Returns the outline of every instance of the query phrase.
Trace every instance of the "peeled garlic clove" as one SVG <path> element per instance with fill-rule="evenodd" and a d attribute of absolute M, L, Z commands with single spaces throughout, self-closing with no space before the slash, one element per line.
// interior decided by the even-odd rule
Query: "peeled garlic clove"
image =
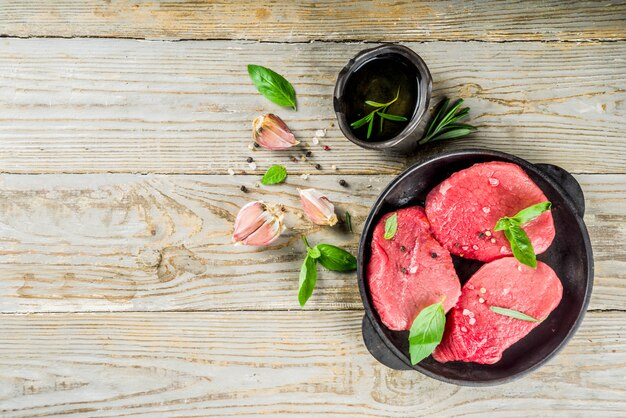
<path fill-rule="evenodd" d="M 253 138 L 255 142 L 264 148 L 272 150 L 283 150 L 299 144 L 294 135 L 281 118 L 276 115 L 270 113 L 257 117 L 253 122 Z"/>
<path fill-rule="evenodd" d="M 269 244 L 276 240 L 281 234 L 285 228 L 283 224 L 283 214 L 279 207 L 273 205 L 267 204 L 262 201 L 254 201 L 243 206 L 240 210 L 235 220 L 233 238 L 235 243 L 252 246 L 261 246 Z"/>
<path fill-rule="evenodd" d="M 312 189 L 299 190 L 301 203 L 304 211 L 308 218 L 314 223 L 318 225 L 327 225 L 332 226 L 337 223 L 338 219 L 335 213 L 333 203 L 324 195 L 315 189 L 311 188 Z"/>

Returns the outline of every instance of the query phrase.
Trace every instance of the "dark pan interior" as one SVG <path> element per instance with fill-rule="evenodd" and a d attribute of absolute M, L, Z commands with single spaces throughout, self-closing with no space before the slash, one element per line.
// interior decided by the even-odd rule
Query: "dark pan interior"
<path fill-rule="evenodd" d="M 386 347 L 411 369 L 408 353 L 408 333 L 388 330 L 381 322 L 373 307 L 368 286 L 364 278 L 364 266 L 370 257 L 371 235 L 374 227 L 382 215 L 399 208 L 414 205 L 423 205 L 428 192 L 453 173 L 477 163 L 491 161 L 508 161 L 520 165 L 542 190 L 553 204 L 552 210 L 556 229 L 556 237 L 548 251 L 538 256 L 540 260 L 551 266 L 561 280 L 564 291 L 562 300 L 559 305 L 545 321 L 524 338 L 505 351 L 501 361 L 493 365 L 459 362 L 439 363 L 429 357 L 413 368 L 434 378 L 456 384 L 474 385 L 503 383 L 532 370 L 539 366 L 559 350 L 573 334 L 584 314 L 590 294 L 593 271 L 591 249 L 587 232 L 571 201 L 561 187 L 536 166 L 510 155 L 486 150 L 467 150 L 453 152 L 414 166 L 398 177 L 383 193 L 373 208 L 365 225 L 359 251 L 358 280 L 367 316 Z M 453 256 L 458 276 L 463 284 L 484 263 Z"/>

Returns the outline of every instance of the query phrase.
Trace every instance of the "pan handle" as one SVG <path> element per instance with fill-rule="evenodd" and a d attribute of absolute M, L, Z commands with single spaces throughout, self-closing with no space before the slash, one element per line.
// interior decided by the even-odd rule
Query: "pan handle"
<path fill-rule="evenodd" d="M 584 195 L 580 185 L 574 177 L 569 172 L 562 168 L 551 164 L 535 164 L 538 168 L 550 177 L 565 190 L 567 194 L 577 211 L 579 216 L 582 218 L 585 212 L 585 204 Z"/>
<path fill-rule="evenodd" d="M 395 370 L 411 370 L 412 368 L 390 351 L 378 334 L 371 323 L 367 315 L 364 315 L 362 323 L 362 332 L 364 343 L 368 350 L 374 358 L 384 365 Z"/>

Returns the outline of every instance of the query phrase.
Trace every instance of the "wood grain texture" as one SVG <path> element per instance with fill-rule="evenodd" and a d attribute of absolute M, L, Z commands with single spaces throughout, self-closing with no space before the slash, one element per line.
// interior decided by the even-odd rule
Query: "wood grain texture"
<path fill-rule="evenodd" d="M 578 334 L 559 355 L 538 371 L 512 384 L 486 388 L 459 387 L 438 382 L 411 371 L 394 371 L 379 364 L 368 353 L 361 340 L 361 312 L 252 312 L 245 315 L 241 313 L 165 313 L 158 315 L 133 313 L 2 316 L 3 337 L 0 341 L 0 412 L 10 417 L 74 416 L 78 417 L 177 416 L 308 415 L 408 417 L 427 416 L 432 417 L 483 416 L 497 412 L 497 416 L 526 416 L 529 405 L 544 416 L 622 416 L 626 406 L 626 388 L 622 384 L 626 369 L 626 313 L 588 313 Z"/>
<path fill-rule="evenodd" d="M 86 175 L 1 175 L 0 182 L 0 312 L 85 311 L 239 310 L 297 309 L 297 279 L 304 251 L 299 235 L 306 234 L 311 243 L 326 242 L 346 247 L 355 254 L 358 246 L 358 234 L 373 202 L 392 176 L 342 176 L 349 184 L 348 188 L 340 187 L 335 176 L 310 176 L 307 181 L 292 175 L 284 185 L 255 187 L 257 176 Z M 596 263 L 596 276 L 591 309 L 626 309 L 626 259 L 623 252 L 616 249 L 616 243 L 626 242 L 626 175 L 578 175 L 587 199 L 586 221 L 591 235 Z M 235 246 L 231 244 L 232 225 L 239 208 L 249 201 L 257 199 L 285 204 L 288 230 L 275 244 L 265 248 Z M 315 293 L 307 305 L 307 309 L 357 309 L 362 307 L 354 273 L 341 274 L 322 271 Z M 334 201 L 340 214 L 349 208 L 357 234 L 348 234 L 341 224 L 334 228 L 316 226 L 302 218 L 296 188 L 316 187 Z M 251 191 L 244 193 L 238 189 L 242 183 Z"/>
<path fill-rule="evenodd" d="M 332 151 L 324 152 L 320 146 L 312 146 L 322 164 L 336 165 L 341 173 L 387 174 L 400 172 L 408 161 L 404 157 L 362 150 L 345 139 L 333 122 L 332 95 L 336 75 L 349 58 L 367 45 L 324 43 L 300 44 L 271 44 L 240 42 L 155 42 L 93 39 L 71 40 L 28 39 L 0 39 L 0 171 L 13 173 L 106 172 L 135 172 L 224 174 L 228 168 L 251 172 L 243 160 L 250 154 L 251 119 L 268 110 L 279 113 L 304 143 L 308 143 L 317 129 L 328 129 L 321 145 L 329 145 Z M 445 143 L 446 148 L 477 146 L 510 152 L 535 162 L 554 163 L 576 173 L 626 173 L 623 120 L 626 115 L 625 67 L 626 43 L 525 43 L 437 42 L 408 44 L 428 62 L 434 78 L 434 104 L 444 95 L 465 98 L 471 109 L 471 122 L 480 128 L 471 138 Z M 259 95 L 248 79 L 246 63 L 260 63 L 283 73 L 297 88 L 299 112 L 279 108 Z M 289 155 L 300 156 L 304 148 L 288 152 L 255 151 L 254 156 L 260 167 L 283 161 L 293 173 L 315 171 L 310 164 L 290 163 Z"/>
<path fill-rule="evenodd" d="M 458 40 L 498 41 L 523 40 L 546 41 L 626 40 L 626 5 L 619 1 L 546 1 L 522 2 L 510 0 L 497 2 L 477 1 L 400 1 L 394 0 L 347 2 L 304 0 L 288 2 L 216 1 L 211 0 L 167 1 L 118 0 L 105 2 L 94 0 L 81 1 L 71 0 L 45 2 L 30 0 L 3 0 L 3 18 L 0 22 L 0 34 L 5 36 L 118 37 L 149 39 L 238 39 L 287 42 L 364 40 L 373 41 L 413 41 Z"/>

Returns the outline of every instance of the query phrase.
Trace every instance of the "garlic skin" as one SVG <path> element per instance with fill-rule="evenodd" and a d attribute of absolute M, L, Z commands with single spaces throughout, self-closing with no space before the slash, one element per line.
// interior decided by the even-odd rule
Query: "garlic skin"
<path fill-rule="evenodd" d="M 285 229 L 283 222 L 283 214 L 278 206 L 267 204 L 262 201 L 254 201 L 243 206 L 240 210 L 237 216 L 234 224 L 233 241 L 237 244 L 252 246 L 262 246 L 267 245 L 275 241 Z"/>
<path fill-rule="evenodd" d="M 264 148 L 272 150 L 284 150 L 299 144 L 299 142 L 281 118 L 274 114 L 269 113 L 253 119 L 253 132 L 252 136 L 255 142 Z"/>
<path fill-rule="evenodd" d="M 337 214 L 336 216 L 333 203 L 324 195 L 315 189 L 311 188 L 303 190 L 298 189 L 303 210 L 307 216 L 314 224 L 332 226 L 338 222 Z"/>

